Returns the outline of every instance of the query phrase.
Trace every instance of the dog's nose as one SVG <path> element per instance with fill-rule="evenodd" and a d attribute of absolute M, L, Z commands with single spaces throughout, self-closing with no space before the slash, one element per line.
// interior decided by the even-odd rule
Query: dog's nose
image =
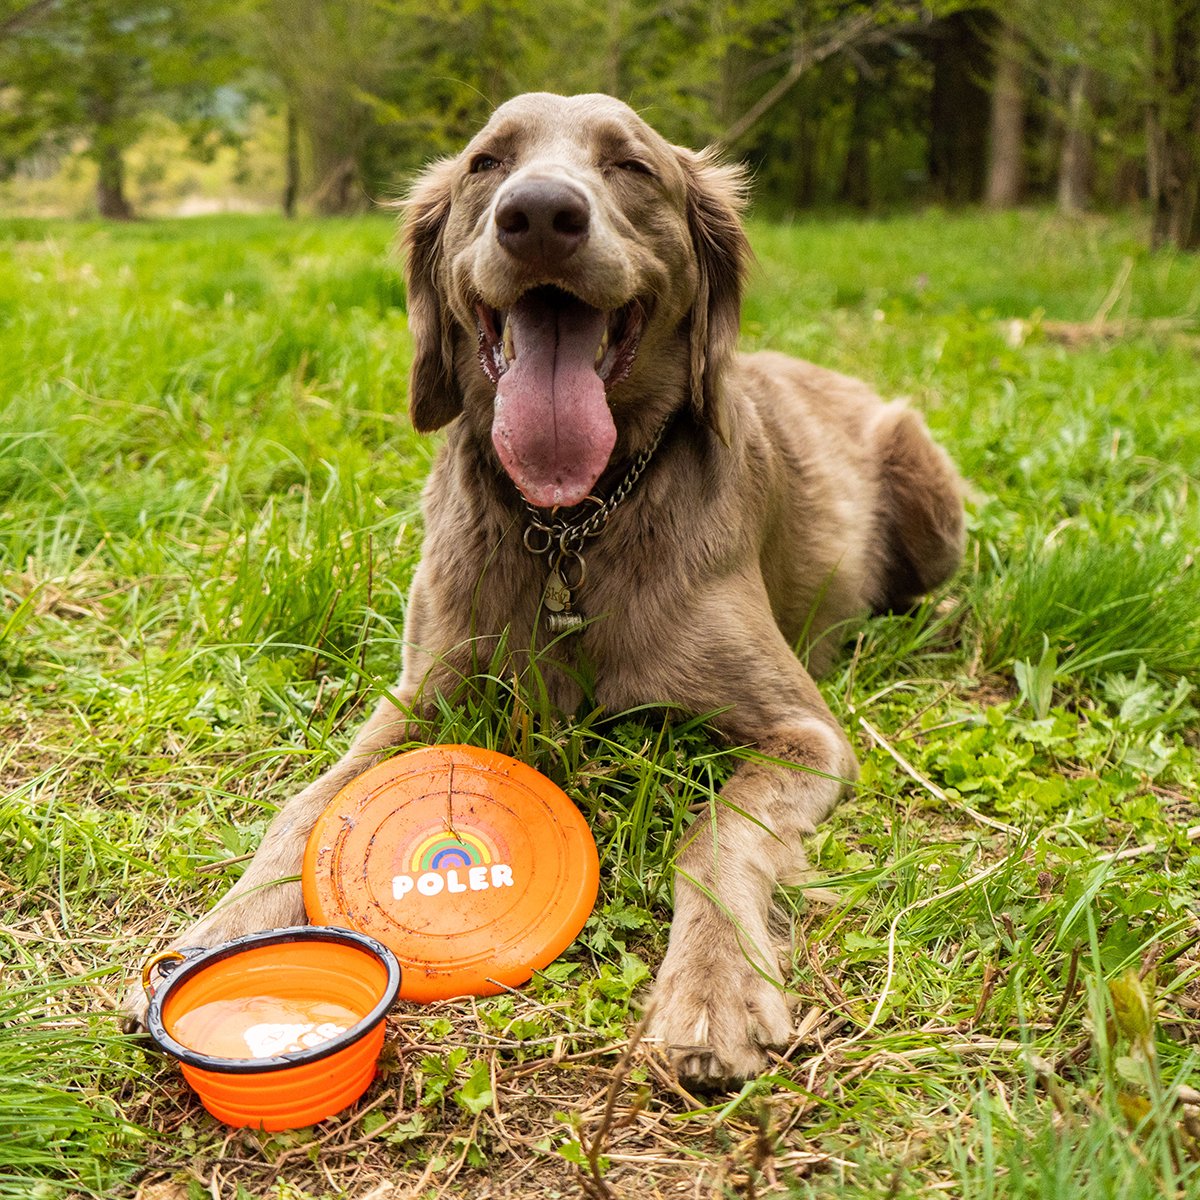
<path fill-rule="evenodd" d="M 498 201 L 495 216 L 498 240 L 505 250 L 524 262 L 544 266 L 553 266 L 574 254 L 588 237 L 590 213 L 587 197 L 575 187 L 565 182 L 543 179 L 516 181 Z"/>

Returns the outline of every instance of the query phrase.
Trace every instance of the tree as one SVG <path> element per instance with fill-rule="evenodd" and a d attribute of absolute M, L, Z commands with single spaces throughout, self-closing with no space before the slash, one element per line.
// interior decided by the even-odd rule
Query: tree
<path fill-rule="evenodd" d="M 23 5 L 5 19 L 0 47 L 0 78 L 11 92 L 10 124 L 25 131 L 24 151 L 39 143 L 63 144 L 82 135 L 97 169 L 96 201 L 101 216 L 125 220 L 134 214 L 125 194 L 124 153 L 140 134 L 150 111 L 172 110 L 178 117 L 197 121 L 211 113 L 216 88 L 233 71 L 235 58 L 214 27 L 216 0 L 193 0 L 173 3 L 161 0 L 51 0 Z"/>
<path fill-rule="evenodd" d="M 931 32 L 928 51 L 933 64 L 934 77 L 930 105 L 930 179 L 937 198 L 950 203 L 968 203 L 982 198 L 987 169 L 987 143 L 985 133 L 989 123 L 991 103 L 985 80 L 989 79 L 991 63 L 990 37 L 994 22 L 989 11 L 978 9 L 965 9 L 946 15 Z"/>
<path fill-rule="evenodd" d="M 1024 69 L 1024 49 L 1019 31 L 1010 18 L 1004 16 L 1001 20 L 994 51 L 995 63 L 991 100 L 989 152 L 985 201 L 990 208 L 1011 208 L 1018 202 L 1023 181 L 1025 106 L 1023 79 Z"/>
<path fill-rule="evenodd" d="M 576 15 L 583 5 L 568 5 L 548 23 L 528 0 L 503 5 L 496 0 L 246 0 L 240 28 L 257 67 L 269 80 L 276 104 L 288 115 L 290 196 L 293 203 L 298 189 L 298 145 L 305 145 L 311 203 L 324 216 L 359 211 L 395 189 L 397 176 L 435 154 L 455 148 L 507 96 L 541 82 L 536 69 L 549 67 L 548 47 L 564 30 L 578 35 Z M 564 54 L 562 64 L 570 74 L 571 60 Z M 580 57 L 577 36 L 570 52 Z"/>
<path fill-rule="evenodd" d="M 1088 207 L 1091 186 L 1092 164 L 1092 142 L 1091 115 L 1093 72 L 1089 63 L 1079 62 L 1071 73 L 1068 92 L 1057 183 L 1057 204 L 1060 211 L 1066 214 L 1078 213 Z"/>
<path fill-rule="evenodd" d="M 318 211 L 326 215 L 362 210 L 366 202 L 360 163 L 374 123 L 368 96 L 379 89 L 380 75 L 387 70 L 388 51 L 394 44 L 386 15 L 379 6 L 359 0 L 258 0 L 248 8 L 248 25 L 254 54 L 260 66 L 277 82 L 288 124 L 288 194 L 292 207 L 299 187 L 298 144 L 301 135 L 307 144 L 313 177 L 314 203 Z"/>
<path fill-rule="evenodd" d="M 1134 165 L 1142 163 L 1151 213 L 1153 244 L 1200 248 L 1200 0 L 1150 0 L 1136 5 L 1127 0 L 1091 0 L 1084 6 L 1047 5 L 1038 0 L 1008 0 L 996 7 L 1027 47 L 1026 62 L 1038 73 L 1057 156 L 1056 166 L 1045 173 L 1054 180 L 1059 209 L 1072 214 L 1088 205 L 1107 154 L 1112 193 L 1126 201 L 1138 199 Z"/>
<path fill-rule="evenodd" d="M 1126 51 L 1131 9 L 1124 0 L 1092 0 L 1080 10 L 1043 5 L 1039 0 L 1007 0 L 1000 14 L 1004 30 L 999 44 L 994 106 L 999 106 L 1006 86 L 1005 71 L 1029 81 L 1022 90 L 1022 96 L 1033 91 L 1038 98 L 1046 149 L 1041 165 L 1041 181 L 1047 193 L 1055 195 L 1060 211 L 1071 215 L 1088 207 L 1093 189 L 1094 145 L 1097 130 L 1094 108 L 1100 78 L 1122 79 L 1122 89 L 1127 93 L 1133 88 L 1134 76 Z"/>
<path fill-rule="evenodd" d="M 1200 249 L 1200 0 L 1160 0 L 1152 7 L 1148 35 L 1149 101 L 1147 107 L 1147 151 L 1150 199 L 1152 207 L 1152 242 L 1156 247 L 1169 243 L 1183 249 Z"/>

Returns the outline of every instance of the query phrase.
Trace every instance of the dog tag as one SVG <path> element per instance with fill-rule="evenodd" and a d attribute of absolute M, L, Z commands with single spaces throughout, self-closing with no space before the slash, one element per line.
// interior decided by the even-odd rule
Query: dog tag
<path fill-rule="evenodd" d="M 570 609 L 570 592 L 560 572 L 556 570 L 551 573 L 547 582 L 544 594 L 544 607 L 552 613 L 561 613 Z"/>

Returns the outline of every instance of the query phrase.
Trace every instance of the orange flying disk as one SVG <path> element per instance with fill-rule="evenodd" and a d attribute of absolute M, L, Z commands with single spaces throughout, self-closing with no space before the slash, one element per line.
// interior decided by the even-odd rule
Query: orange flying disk
<path fill-rule="evenodd" d="M 595 842 L 583 817 L 560 788 L 530 767 L 506 755 L 467 746 L 432 746 L 399 755 L 365 772 L 338 793 L 310 834 L 303 867 L 303 889 L 308 916 L 316 924 L 345 926 L 374 937 L 392 949 L 402 966 L 400 998 L 424 1002 L 466 994 L 491 995 L 521 984 L 560 955 L 580 932 L 595 903 L 599 871 Z"/>

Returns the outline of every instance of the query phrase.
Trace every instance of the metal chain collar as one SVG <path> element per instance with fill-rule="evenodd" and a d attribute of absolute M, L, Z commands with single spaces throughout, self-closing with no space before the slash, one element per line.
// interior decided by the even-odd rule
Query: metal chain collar
<path fill-rule="evenodd" d="M 543 597 L 551 632 L 571 632 L 583 625 L 583 620 L 573 609 L 572 596 L 586 581 L 586 564 L 582 552 L 584 543 L 602 532 L 613 512 L 628 496 L 645 470 L 662 439 L 666 426 L 664 422 L 648 446 L 639 453 L 620 482 L 605 501 L 590 495 L 581 504 L 595 506 L 571 521 L 559 516 L 557 507 L 548 514 L 525 501 L 529 519 L 523 537 L 525 548 L 535 555 L 548 557 L 550 573 Z"/>

